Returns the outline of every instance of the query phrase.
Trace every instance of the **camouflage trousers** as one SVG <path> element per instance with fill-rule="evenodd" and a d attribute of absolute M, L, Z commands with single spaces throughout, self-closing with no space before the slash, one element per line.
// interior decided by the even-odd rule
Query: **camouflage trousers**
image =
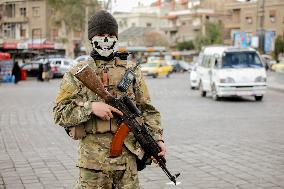
<path fill-rule="evenodd" d="M 138 178 L 137 169 L 135 173 L 135 170 L 134 172 L 128 169 L 124 170 L 116 170 L 105 172 L 101 170 L 94 170 L 82 168 L 80 168 L 80 176 L 77 182 L 76 181 L 75 189 L 139 189 L 139 182 Z"/>

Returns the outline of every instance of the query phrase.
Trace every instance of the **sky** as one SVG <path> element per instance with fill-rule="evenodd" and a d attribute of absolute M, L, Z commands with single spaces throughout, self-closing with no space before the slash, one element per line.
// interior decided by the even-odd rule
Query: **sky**
<path fill-rule="evenodd" d="M 138 5 L 138 2 L 140 2 L 144 4 L 144 5 L 148 5 L 152 3 L 158 1 L 156 0 L 112 0 L 113 2 L 112 10 L 113 12 L 115 11 L 130 12 L 132 7 L 134 7 Z"/>

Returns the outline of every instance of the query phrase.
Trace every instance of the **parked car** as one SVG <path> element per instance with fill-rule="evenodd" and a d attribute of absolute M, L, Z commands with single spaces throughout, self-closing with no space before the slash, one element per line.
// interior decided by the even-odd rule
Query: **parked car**
<path fill-rule="evenodd" d="M 88 60 L 90 57 L 89 55 L 82 55 L 80 56 L 79 56 L 74 60 L 78 63 L 79 62 Z"/>
<path fill-rule="evenodd" d="M 190 83 L 191 89 L 198 89 L 199 82 L 198 82 L 199 80 L 197 72 L 197 64 L 194 64 L 190 72 L 189 71 L 190 77 Z"/>
<path fill-rule="evenodd" d="M 21 67 L 22 70 L 25 70 L 26 74 L 26 77 L 38 77 L 39 75 L 39 71 L 40 65 L 42 65 L 43 73 L 44 71 L 43 78 L 44 80 L 48 80 L 52 78 L 53 78 L 53 74 L 50 69 L 50 64 L 49 66 L 48 62 L 37 61 L 33 61 L 29 63 L 24 63 Z"/>
<path fill-rule="evenodd" d="M 271 67 L 272 70 L 275 71 L 284 71 L 284 59 L 282 59 L 278 62 L 280 63 L 273 64 Z"/>
<path fill-rule="evenodd" d="M 200 54 L 200 61 L 197 67 L 197 72 L 199 79 L 199 88 L 200 92 L 203 97 L 209 92 L 211 92 L 213 99 L 217 100 L 221 97 L 236 96 L 254 96 L 256 101 L 261 101 L 266 90 L 267 85 L 266 82 L 267 77 L 264 65 L 260 58 L 259 54 L 255 50 L 251 48 L 237 48 L 226 46 L 210 46 L 203 49 Z"/>
<path fill-rule="evenodd" d="M 189 71 L 191 70 L 191 66 L 188 62 L 181 60 L 168 60 L 167 63 L 168 64 L 172 66 L 173 67 L 172 72 L 184 72 Z"/>
<path fill-rule="evenodd" d="M 192 65 L 188 62 L 181 60 L 178 62 L 182 69 L 182 72 L 191 71 L 192 67 Z"/>
<path fill-rule="evenodd" d="M 152 61 L 141 65 L 141 70 L 143 74 L 144 75 L 149 76 L 153 76 L 151 77 L 155 78 L 159 76 L 165 76 L 169 77 L 172 71 L 173 67 L 165 62 L 167 61 L 154 60 Z"/>
<path fill-rule="evenodd" d="M 50 64 L 51 66 L 51 70 L 53 74 L 53 77 L 62 77 L 71 67 L 72 66 L 77 63 L 75 62 L 77 61 L 72 60 L 74 59 L 66 58 L 51 58 L 53 59 L 49 59 Z"/>

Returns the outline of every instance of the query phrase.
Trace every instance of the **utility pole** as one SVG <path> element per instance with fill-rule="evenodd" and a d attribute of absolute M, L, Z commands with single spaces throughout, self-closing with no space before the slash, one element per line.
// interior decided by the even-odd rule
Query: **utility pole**
<path fill-rule="evenodd" d="M 259 49 L 261 53 L 264 53 L 265 51 L 265 47 L 264 49 L 265 43 L 265 30 L 264 26 L 265 12 L 265 0 L 259 0 L 261 1 L 257 1 L 257 14 L 259 18 L 259 28 L 257 30 L 258 35 L 259 39 Z M 260 2 L 260 6 L 259 4 Z"/>
<path fill-rule="evenodd" d="M 85 46 L 86 54 L 90 54 L 91 50 L 92 50 L 91 47 L 90 42 L 89 44 L 88 33 L 88 26 L 89 14 L 90 10 L 89 9 L 91 5 L 91 4 L 90 0 L 85 0 L 86 4 L 85 2 L 85 16 L 84 31 L 83 44 L 84 48 Z"/>

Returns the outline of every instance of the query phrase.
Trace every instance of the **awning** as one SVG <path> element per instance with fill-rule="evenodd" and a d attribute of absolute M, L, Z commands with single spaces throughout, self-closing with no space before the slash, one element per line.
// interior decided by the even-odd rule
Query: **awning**
<path fill-rule="evenodd" d="M 30 39 L 26 41 L 18 44 L 17 47 L 19 49 L 54 49 L 54 43 L 52 42 L 50 42 L 45 39 Z"/>
<path fill-rule="evenodd" d="M 2 47 L 3 49 L 20 50 L 35 50 L 50 49 L 54 49 L 59 50 L 64 49 L 64 45 L 61 43 L 57 43 L 51 42 L 45 39 L 30 39 L 23 42 L 2 42 L 4 43 L 0 44 L 0 48 Z"/>
<path fill-rule="evenodd" d="M 4 42 L 2 46 L 4 50 L 5 49 L 17 49 L 17 43 L 15 42 Z"/>

